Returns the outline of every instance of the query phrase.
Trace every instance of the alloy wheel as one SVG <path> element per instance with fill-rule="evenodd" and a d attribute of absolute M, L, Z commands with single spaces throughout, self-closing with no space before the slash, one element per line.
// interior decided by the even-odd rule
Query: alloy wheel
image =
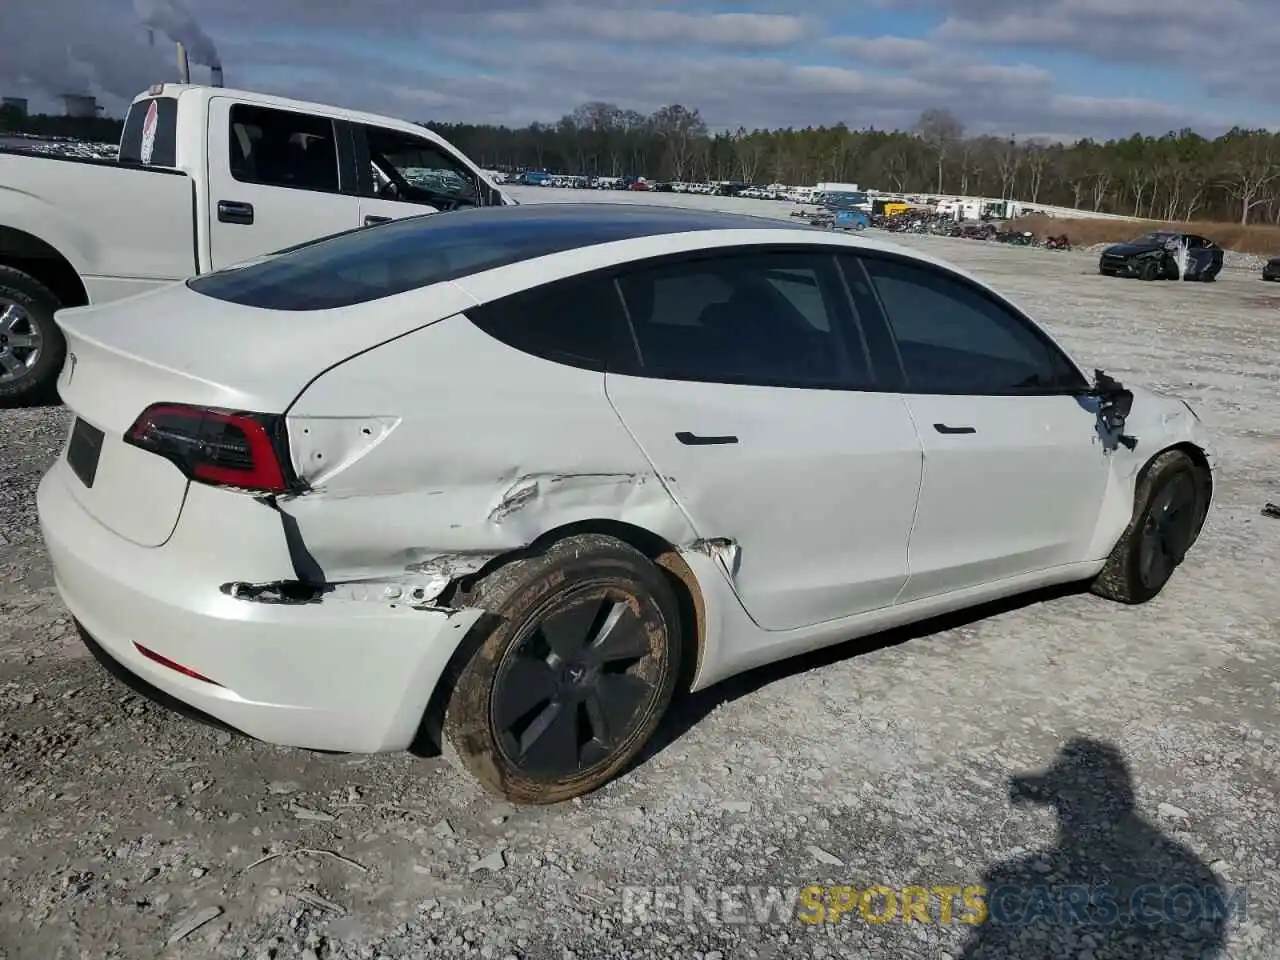
<path fill-rule="evenodd" d="M 26 377 L 39 360 L 43 350 L 43 335 L 38 323 L 22 305 L 0 297 L 0 383 L 12 382 Z"/>

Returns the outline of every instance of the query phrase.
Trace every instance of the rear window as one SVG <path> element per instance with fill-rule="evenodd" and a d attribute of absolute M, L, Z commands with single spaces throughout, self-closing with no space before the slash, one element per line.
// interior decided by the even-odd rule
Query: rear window
<path fill-rule="evenodd" d="M 191 290 L 220 300 L 267 309 L 301 311 L 332 309 L 370 301 L 521 261 L 635 235 L 634 223 L 592 224 L 586 233 L 581 223 L 552 216 L 529 216 L 518 221 L 494 217 L 482 209 L 430 214 L 343 233 L 282 251 L 265 259 L 188 280 Z"/>
<path fill-rule="evenodd" d="M 178 103 L 175 97 L 156 97 L 140 100 L 132 105 L 126 118 L 120 143 L 119 160 L 123 163 L 170 167 L 176 166 L 177 119 Z"/>

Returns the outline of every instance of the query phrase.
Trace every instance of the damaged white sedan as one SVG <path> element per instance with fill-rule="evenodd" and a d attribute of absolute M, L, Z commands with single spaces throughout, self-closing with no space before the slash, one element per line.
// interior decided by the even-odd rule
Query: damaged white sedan
<path fill-rule="evenodd" d="M 39 515 L 61 594 L 90 646 L 105 662 L 202 714 L 264 741 L 335 751 L 379 752 L 435 743 L 452 753 L 489 789 L 524 803 L 559 801 L 597 788 L 636 759 L 675 694 L 802 651 L 1049 584 L 1088 580 L 1098 594 L 1129 603 L 1153 598 L 1198 536 L 1211 499 L 1213 454 L 1196 414 L 1186 404 L 1085 374 L 1032 320 L 976 278 L 887 243 L 749 217 L 644 206 L 551 204 L 439 214 L 358 230 L 119 303 L 58 314 L 70 348 L 59 391 L 76 416 L 66 448 L 39 488 Z"/>

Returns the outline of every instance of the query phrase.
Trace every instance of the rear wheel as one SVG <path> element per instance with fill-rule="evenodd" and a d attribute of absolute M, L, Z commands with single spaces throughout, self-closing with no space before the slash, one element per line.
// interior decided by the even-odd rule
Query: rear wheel
<path fill-rule="evenodd" d="M 509 564 L 482 580 L 465 602 L 491 612 L 493 620 L 458 673 L 444 714 L 443 751 L 473 775 L 486 789 L 517 802 L 547 804 L 593 792 L 627 767 L 655 731 L 675 691 L 682 643 L 677 602 L 663 574 L 641 554 L 615 538 L 580 534 L 557 542 L 538 555 Z"/>
<path fill-rule="evenodd" d="M 65 341 L 53 318 L 55 312 L 61 305 L 56 296 L 35 279 L 16 269 L 0 266 L 0 402 L 28 403 L 50 393 L 61 368 L 66 349 Z"/>
<path fill-rule="evenodd" d="M 1091 588 L 1095 594 L 1120 602 L 1134 604 L 1146 602 L 1158 594 L 1198 537 L 1207 512 L 1211 481 L 1205 470 L 1197 465 L 1183 451 L 1173 450 L 1159 455 L 1151 462 L 1136 491 L 1134 516 Z"/>

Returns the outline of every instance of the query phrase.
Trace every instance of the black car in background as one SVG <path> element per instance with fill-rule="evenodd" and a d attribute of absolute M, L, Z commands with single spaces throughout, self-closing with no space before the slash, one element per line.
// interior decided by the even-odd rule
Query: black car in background
<path fill-rule="evenodd" d="M 1201 236 L 1165 231 L 1154 231 L 1127 242 L 1107 247 L 1100 256 L 1099 272 L 1104 275 L 1135 277 L 1145 280 L 1174 279 L 1196 280 L 1209 282 L 1215 280 L 1223 265 L 1225 251 L 1215 243 Z M 1179 267 L 1179 258 L 1185 250 L 1185 271 Z"/>
<path fill-rule="evenodd" d="M 1280 281 L 1280 255 L 1270 259 L 1264 266 L 1262 272 L 1262 279 L 1269 281 Z"/>

